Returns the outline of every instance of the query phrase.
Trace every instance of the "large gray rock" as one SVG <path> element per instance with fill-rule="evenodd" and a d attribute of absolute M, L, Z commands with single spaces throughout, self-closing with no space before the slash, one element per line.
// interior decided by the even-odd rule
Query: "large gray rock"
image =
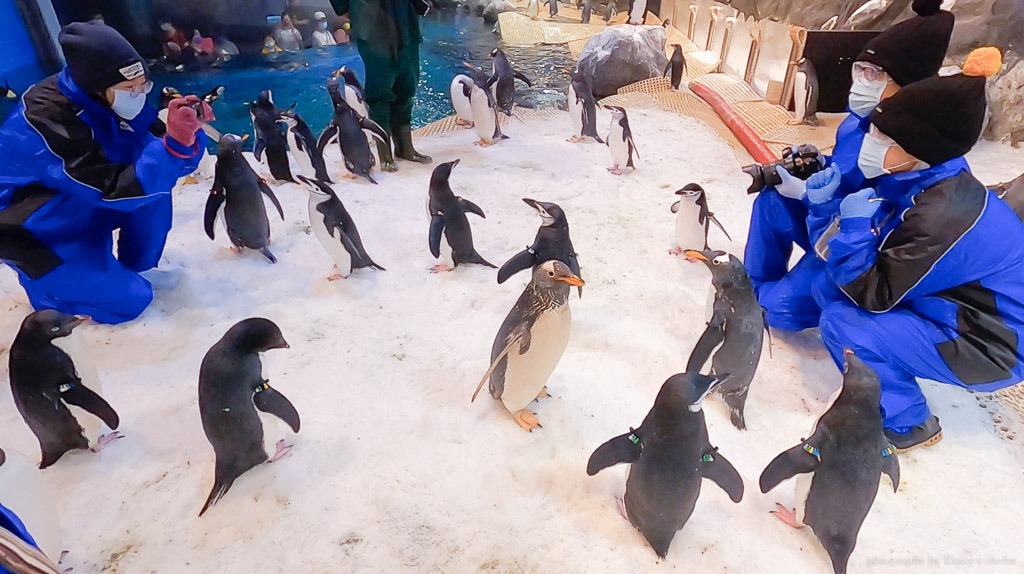
<path fill-rule="evenodd" d="M 614 95 L 620 87 L 661 75 L 668 62 L 665 53 L 666 32 L 664 28 L 649 26 L 615 26 L 591 38 L 583 50 L 578 63 L 578 68 L 591 84 L 595 97 L 600 98 Z"/>
<path fill-rule="evenodd" d="M 1008 139 L 1013 143 L 1017 143 L 1024 138 L 1024 60 L 1018 59 L 1014 62 L 1008 62 L 1008 71 L 988 83 L 988 93 L 990 117 L 984 135 L 986 139 L 1001 141 Z"/>
<path fill-rule="evenodd" d="M 482 11 L 482 15 L 485 21 L 489 23 L 497 22 L 498 16 L 502 13 L 514 11 L 516 10 L 516 6 L 509 0 L 493 0 L 486 2 Z"/>

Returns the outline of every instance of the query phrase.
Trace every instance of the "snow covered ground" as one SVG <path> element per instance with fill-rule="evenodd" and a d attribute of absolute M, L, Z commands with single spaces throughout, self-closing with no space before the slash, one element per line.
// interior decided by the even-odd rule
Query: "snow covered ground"
<path fill-rule="evenodd" d="M 619 178 L 605 172 L 610 159 L 604 145 L 566 143 L 569 117 L 511 123 L 511 139 L 487 150 L 474 147 L 472 131 L 424 140 L 419 147 L 439 161 L 462 158 L 451 179 L 455 191 L 483 207 L 488 219 L 470 217 L 479 253 L 498 266 L 532 240 L 540 220 L 521 197 L 557 202 L 567 213 L 587 284 L 582 300 L 573 295 L 574 335 L 548 386 L 554 396 L 536 407 L 543 428 L 526 434 L 486 392 L 472 405 L 468 399 L 488 364 L 492 338 L 528 279 L 526 272 L 499 286 L 493 269 L 472 266 L 430 275 L 425 204 L 430 168 L 402 163 L 400 173 L 380 175 L 380 186 L 347 182 L 335 186 L 357 223 L 368 252 L 387 272 L 361 270 L 345 281 L 327 282 L 331 261 L 308 230 L 307 191 L 291 184 L 277 187 L 287 221 L 270 216 L 277 266 L 253 252 L 235 256 L 222 236 L 212 243 L 202 231 L 202 213 L 209 182 L 176 190 L 176 218 L 162 267 L 180 275 L 178 285 L 159 289 L 153 307 L 127 327 L 82 327 L 103 378 L 106 397 L 120 414 L 125 438 L 98 455 L 71 454 L 40 476 L 56 489 L 69 565 L 78 573 L 298 572 L 596 572 L 830 573 L 827 557 L 808 530 L 794 531 L 767 514 L 777 502 L 793 504 L 792 481 L 762 496 L 756 479 L 772 457 L 804 438 L 840 379 L 815 332 L 774 337 L 773 358 L 765 353 L 749 396 L 746 432 L 734 430 L 720 400 L 705 403 L 711 441 L 733 462 L 747 483 L 744 501 L 734 505 L 714 483 L 706 482 L 695 512 L 662 562 L 617 511 L 614 497 L 624 490 L 624 466 L 586 477 L 586 459 L 600 443 L 641 423 L 664 379 L 681 370 L 702 329 L 710 275 L 703 267 L 666 254 L 673 242 L 673 191 L 692 181 L 702 183 L 734 243 L 712 229 L 712 245 L 741 256 L 752 199 L 732 150 L 705 126 L 667 112 L 630 111 L 640 158 L 637 172 Z M 1023 572 L 1023 452 L 1013 413 L 1001 413 L 997 402 L 949 387 L 928 384 L 925 389 L 947 437 L 934 448 L 901 457 L 902 483 L 897 495 L 884 483 L 851 560 L 851 572 Z M 200 359 L 231 325 L 250 316 L 265 316 L 279 324 L 292 348 L 266 354 L 270 382 L 293 401 L 304 421 L 292 452 L 283 461 L 248 472 L 202 520 L 195 517 L 212 485 L 213 455 L 198 418 L 197 382 Z M 982 181 L 995 184 L 1024 172 L 1024 151 L 985 143 L 970 159 Z M 0 271 L 0 361 L 29 307 L 10 270 Z M 1 445 L 38 458 L 37 445 L 4 387 L 0 394 Z"/>

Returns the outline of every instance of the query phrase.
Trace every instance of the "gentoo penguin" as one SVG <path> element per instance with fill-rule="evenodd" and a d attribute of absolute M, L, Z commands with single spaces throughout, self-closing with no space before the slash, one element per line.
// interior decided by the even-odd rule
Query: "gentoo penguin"
<path fill-rule="evenodd" d="M 629 5 L 629 23 L 635 25 L 642 25 L 644 22 L 647 10 L 647 0 L 630 0 Z"/>
<path fill-rule="evenodd" d="M 611 439 L 596 449 L 588 461 L 587 474 L 593 476 L 603 469 L 621 463 L 630 464 L 623 500 L 626 518 L 640 531 L 659 557 L 664 558 L 677 531 L 681 530 L 693 512 L 705 478 L 713 481 L 727 493 L 733 502 L 740 502 L 745 491 L 742 479 L 730 462 L 710 443 L 702 406 L 703 399 L 719 386 L 729 375 L 706 376 L 693 372 L 673 375 L 662 386 L 651 409 L 639 428 Z"/>
<path fill-rule="evenodd" d="M 549 6 L 549 19 L 556 19 L 558 14 L 558 0 L 544 0 L 544 4 Z"/>
<path fill-rule="evenodd" d="M 470 201 L 455 195 L 451 189 L 449 181 L 452 169 L 461 161 L 457 159 L 450 162 L 440 164 L 433 171 L 430 182 L 427 209 L 430 220 L 428 243 L 431 253 L 435 259 L 442 257 L 442 244 L 451 251 L 445 251 L 446 260 L 450 256 L 451 266 L 446 261 L 431 268 L 433 273 L 449 271 L 461 264 L 477 264 L 495 268 L 495 266 L 482 258 L 477 252 L 473 244 L 472 232 L 465 212 L 471 212 L 485 219 L 485 215 L 480 207 Z M 443 234 L 445 241 L 441 242 Z"/>
<path fill-rule="evenodd" d="M 493 342 L 489 367 L 473 395 L 474 400 L 485 382 L 489 381 L 489 389 L 493 399 L 500 400 L 519 426 L 528 431 L 541 427 L 535 414 L 526 407 L 535 400 L 547 396 L 546 383 L 561 358 L 570 336 L 572 320 L 568 299 L 570 286 L 582 287 L 585 283 L 564 264 L 556 260 L 549 260 L 538 266 L 533 272 L 532 279 L 504 320 Z"/>
<path fill-rule="evenodd" d="M 53 561 L 59 561 L 62 552 L 61 533 L 56 504 L 56 494 L 49 488 L 46 481 L 40 480 L 39 469 L 27 458 L 16 451 L 0 449 L 0 528 L 4 527 L 4 507 L 23 524 L 25 532 L 16 534 L 28 534 L 39 549 Z"/>
<path fill-rule="evenodd" d="M 334 114 L 331 122 L 320 136 L 317 145 L 317 152 L 322 156 L 327 145 L 336 137 L 340 147 L 345 166 L 350 175 L 342 176 L 348 179 L 353 179 L 357 176 L 362 177 L 373 184 L 377 183 L 370 173 L 376 162 L 367 139 L 367 134 L 371 134 L 390 148 L 391 144 L 390 138 L 383 128 L 369 118 L 361 115 L 344 100 L 337 100 L 335 104 Z"/>
<path fill-rule="evenodd" d="M 706 192 L 699 184 L 690 183 L 674 193 L 681 198 L 671 206 L 671 211 L 677 214 L 675 228 L 677 248 L 669 252 L 675 255 L 681 254 L 683 249 L 709 249 L 707 238 L 712 221 L 731 241 L 730 236 L 708 207 Z"/>
<path fill-rule="evenodd" d="M 527 8 L 527 16 L 534 20 L 538 19 L 539 11 L 539 0 L 529 0 Z"/>
<path fill-rule="evenodd" d="M 582 142 L 587 137 L 591 137 L 599 143 L 604 143 L 597 132 L 596 109 L 596 102 L 591 88 L 584 75 L 577 70 L 569 70 L 571 81 L 569 86 L 568 99 L 569 110 L 573 125 L 573 135 L 568 141 L 572 143 Z"/>
<path fill-rule="evenodd" d="M 672 44 L 674 50 L 669 62 L 666 67 L 663 76 L 667 76 L 671 72 L 671 85 L 674 90 L 679 90 L 681 85 L 683 76 L 686 70 L 686 61 L 682 51 L 682 46 L 679 44 Z"/>
<path fill-rule="evenodd" d="M 483 72 L 467 62 L 463 64 L 470 70 L 474 81 L 460 80 L 464 87 L 469 90 L 474 127 L 479 138 L 475 144 L 485 148 L 509 137 L 501 132 L 497 111 L 497 104 L 492 93 L 488 88 L 486 78 L 482 76 Z"/>
<path fill-rule="evenodd" d="M 794 102 L 794 119 L 787 121 L 791 125 L 804 124 L 818 127 L 820 123 L 816 114 L 819 94 L 818 80 L 813 62 L 805 57 L 799 61 L 795 77 L 793 94 Z"/>
<path fill-rule="evenodd" d="M 231 243 L 239 253 L 244 247 L 258 251 L 272 263 L 276 263 L 276 257 L 269 251 L 270 237 L 270 225 L 261 193 L 269 197 L 284 221 L 283 209 L 271 188 L 254 171 L 242 154 L 242 139 L 233 134 L 225 134 L 219 141 L 215 179 L 204 211 L 204 228 L 211 241 L 215 238 L 214 224 L 217 219 L 221 219 Z"/>
<path fill-rule="evenodd" d="M 281 117 L 288 129 L 287 136 L 290 151 L 301 171 L 308 175 L 313 174 L 317 180 L 333 183 L 328 174 L 325 161 L 317 146 L 317 140 L 312 131 L 296 111 L 296 105 L 294 102 L 289 109 L 282 112 Z"/>
<path fill-rule="evenodd" d="M 766 493 L 783 481 L 797 475 L 795 512 L 779 504 L 773 514 L 796 529 L 808 524 L 828 554 L 836 574 L 845 574 L 850 556 L 854 549 L 859 531 L 876 497 L 881 473 L 889 475 L 894 493 L 898 489 L 900 471 L 896 449 L 885 439 L 879 406 L 880 388 L 877 374 L 850 350 L 845 350 L 844 384 L 833 396 L 825 411 L 818 419 L 809 438 L 777 456 L 764 470 L 759 481 L 761 492 Z"/>
<path fill-rule="evenodd" d="M 368 267 L 382 271 L 386 270 L 374 262 L 366 253 L 354 221 L 331 187 L 325 182 L 311 180 L 302 176 L 298 176 L 301 182 L 308 188 L 310 195 L 308 204 L 311 229 L 325 250 L 335 262 L 338 273 L 329 277 L 331 281 L 348 277 L 353 270 Z"/>
<path fill-rule="evenodd" d="M 286 127 L 280 119 L 280 114 L 273 101 L 271 90 L 264 90 L 259 96 L 257 101 L 250 105 L 250 113 L 254 128 L 255 137 L 254 146 L 254 155 L 257 160 L 262 162 L 264 151 L 266 154 L 266 163 L 273 178 L 278 181 L 295 182 L 292 176 L 287 153 Z"/>
<path fill-rule="evenodd" d="M 711 357 L 712 363 L 711 374 L 730 373 L 730 378 L 718 390 L 729 407 L 731 421 L 740 430 L 745 429 L 744 409 L 749 387 L 759 363 L 766 328 L 762 309 L 758 302 L 750 280 L 741 261 L 725 252 L 706 250 L 702 251 L 686 249 L 684 254 L 704 262 L 712 274 L 712 283 L 716 290 L 712 317 L 692 352 L 687 364 L 687 372 L 698 373 Z"/>
<path fill-rule="evenodd" d="M 494 89 L 494 95 L 498 106 L 507 116 L 511 117 L 515 104 L 515 79 L 521 80 L 528 86 L 532 87 L 531 81 L 523 73 L 513 69 L 504 52 L 499 48 L 495 48 L 490 55 L 493 59 L 492 68 L 492 74 L 487 82 L 486 89 Z"/>
<path fill-rule="evenodd" d="M 533 244 L 509 259 L 498 271 L 497 281 L 500 285 L 510 277 L 523 270 L 535 268 L 546 261 L 553 260 L 561 261 L 578 277 L 582 277 L 578 260 L 570 238 L 568 221 L 563 210 L 558 204 L 537 201 L 532 199 L 522 198 L 525 203 L 536 210 L 542 221 Z M 579 287 L 579 292 L 582 297 L 582 287 Z"/>
<path fill-rule="evenodd" d="M 300 429 L 300 418 L 295 408 L 284 395 L 272 388 L 263 374 L 263 367 L 260 354 L 273 349 L 289 348 L 278 326 L 266 318 L 248 318 L 234 325 L 208 352 L 202 361 L 199 378 L 198 401 L 204 431 L 215 452 L 216 460 L 214 486 L 199 515 L 200 517 L 227 492 L 238 477 L 258 465 L 268 461 L 268 455 L 264 447 L 265 433 L 258 410 L 280 418 L 297 434 Z M 276 452 L 269 462 L 275 462 L 291 449 L 281 440 L 276 443 Z"/>
<path fill-rule="evenodd" d="M 119 427 L 119 416 L 105 399 L 84 383 L 71 356 L 55 344 L 56 339 L 68 337 L 77 326 L 88 320 L 88 317 L 68 315 L 54 310 L 43 310 L 32 313 L 25 318 L 11 347 L 9 367 L 12 392 L 15 404 L 27 424 L 38 439 L 42 454 L 40 469 L 44 469 L 55 463 L 68 451 L 90 449 L 90 443 L 80 422 L 67 406 L 73 405 L 98 418 L 113 431 Z M 116 433 L 100 439 L 92 449 L 95 453 L 121 436 Z"/>
<path fill-rule="evenodd" d="M 613 166 L 607 169 L 615 175 L 623 175 L 623 167 L 634 168 L 633 157 L 635 153 L 638 159 L 639 155 L 636 151 L 625 108 L 617 106 L 604 106 L 613 113 L 607 142 L 612 158 Z"/>
<path fill-rule="evenodd" d="M 472 86 L 473 79 L 464 74 L 457 74 L 453 80 L 450 87 L 451 100 L 456 113 L 456 125 L 464 126 L 470 129 L 474 124 L 474 119 L 473 110 L 471 102 Z"/>

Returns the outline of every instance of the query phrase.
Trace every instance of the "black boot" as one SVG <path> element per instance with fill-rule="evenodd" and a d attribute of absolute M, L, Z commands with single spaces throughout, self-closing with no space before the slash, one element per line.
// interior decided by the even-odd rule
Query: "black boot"
<path fill-rule="evenodd" d="M 416 151 L 413 146 L 412 139 L 412 131 L 410 125 L 403 125 L 401 126 L 392 126 L 392 130 L 395 146 L 395 154 L 398 158 L 423 164 L 427 164 L 432 163 L 432 158 Z"/>
<path fill-rule="evenodd" d="M 378 155 L 380 159 L 380 170 L 383 172 L 393 173 L 398 171 L 392 151 L 389 145 L 379 140 L 376 140 Z"/>
<path fill-rule="evenodd" d="M 920 446 L 931 447 L 938 443 L 942 438 L 942 432 L 938 418 L 932 415 L 924 422 L 911 428 L 907 433 L 898 433 L 890 429 L 885 429 L 884 433 L 886 437 L 893 446 L 895 446 L 898 452 L 903 452 L 915 447 Z"/>

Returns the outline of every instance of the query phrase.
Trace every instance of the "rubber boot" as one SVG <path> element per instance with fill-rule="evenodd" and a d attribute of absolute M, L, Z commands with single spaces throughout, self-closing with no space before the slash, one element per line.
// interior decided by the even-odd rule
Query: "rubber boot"
<path fill-rule="evenodd" d="M 412 142 L 412 133 L 411 126 L 406 125 L 400 126 L 392 126 L 392 130 L 395 146 L 395 155 L 399 158 L 405 160 L 423 164 L 428 164 L 432 163 L 432 158 L 416 151 Z"/>
<path fill-rule="evenodd" d="M 391 149 L 389 145 L 379 140 L 376 140 L 378 155 L 381 164 L 379 167 L 382 172 L 393 173 L 398 171 L 398 169 Z"/>

